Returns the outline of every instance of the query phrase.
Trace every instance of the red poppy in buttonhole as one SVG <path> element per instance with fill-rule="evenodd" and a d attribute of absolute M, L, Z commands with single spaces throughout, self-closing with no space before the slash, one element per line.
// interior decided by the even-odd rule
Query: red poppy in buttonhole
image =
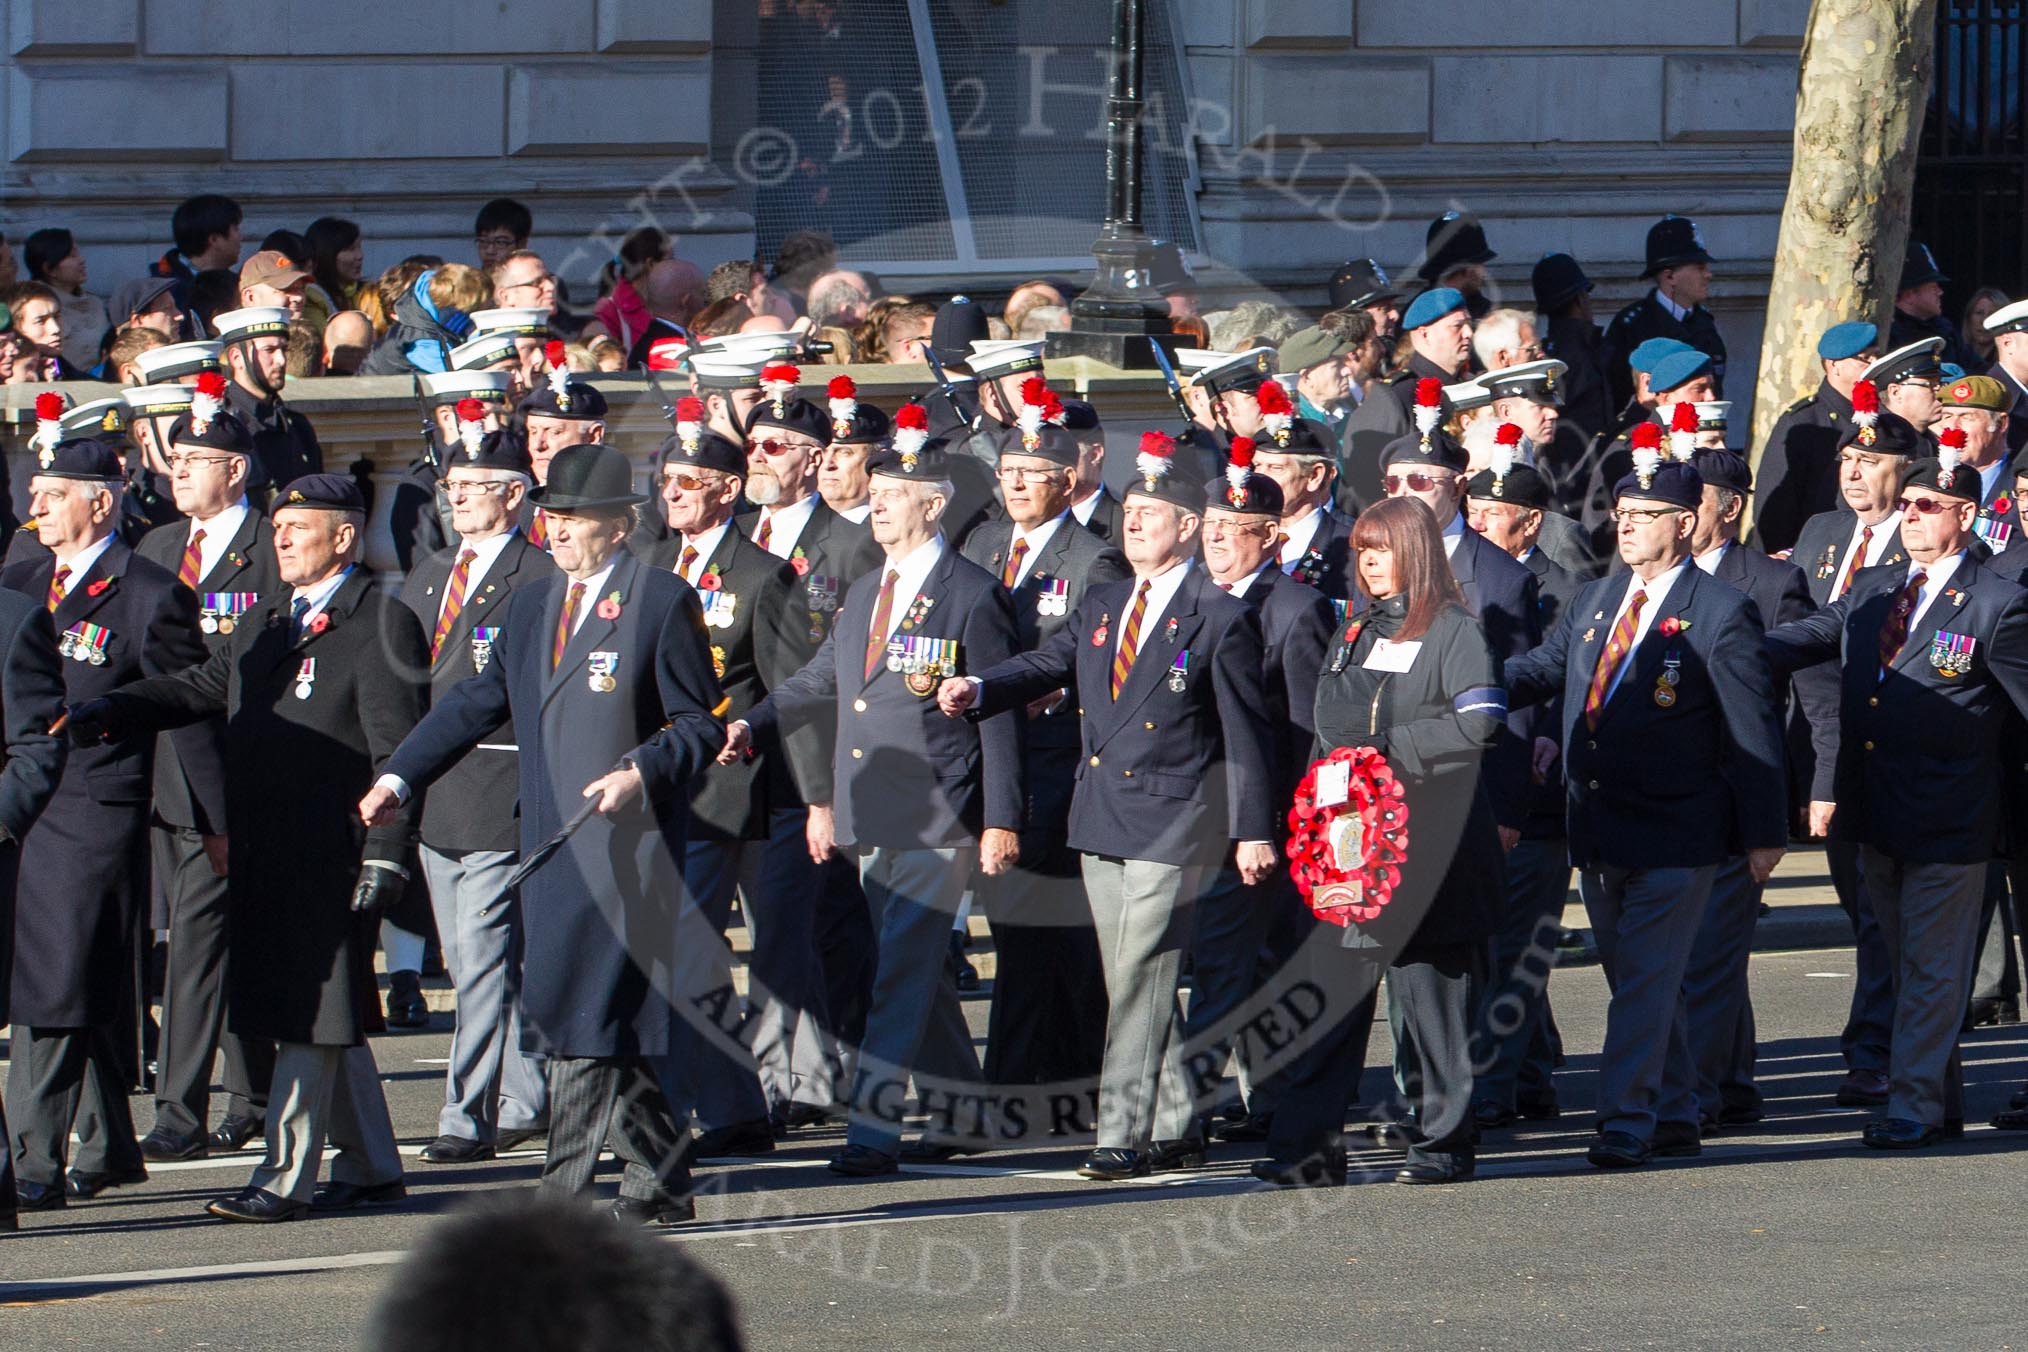
<path fill-rule="evenodd" d="M 330 618 L 328 614 L 320 612 L 310 621 L 309 628 L 313 634 L 322 634 L 330 627 Z"/>
<path fill-rule="evenodd" d="M 112 584 L 112 579 L 106 578 L 89 584 L 86 589 L 88 596 L 96 597 L 104 593 Z"/>
<path fill-rule="evenodd" d="M 721 582 L 719 576 L 712 572 L 708 572 L 699 578 L 697 585 L 698 590 L 706 592 L 715 592 L 721 589 Z"/>
<path fill-rule="evenodd" d="M 608 597 L 600 601 L 596 609 L 597 616 L 602 620 L 611 621 L 618 619 L 621 613 L 621 606 L 615 599 Z"/>
<path fill-rule="evenodd" d="M 1995 515 L 2003 515 L 2013 509 L 2012 499 L 2003 494 L 1992 502 L 1990 509 Z"/>
<path fill-rule="evenodd" d="M 1663 619 L 1659 624 L 1660 632 L 1666 637 L 1676 637 L 1686 626 L 1678 617 L 1672 616 Z"/>
<path fill-rule="evenodd" d="M 795 557 L 789 561 L 793 570 L 798 576 L 805 576 L 809 571 L 810 565 L 807 558 Z"/>

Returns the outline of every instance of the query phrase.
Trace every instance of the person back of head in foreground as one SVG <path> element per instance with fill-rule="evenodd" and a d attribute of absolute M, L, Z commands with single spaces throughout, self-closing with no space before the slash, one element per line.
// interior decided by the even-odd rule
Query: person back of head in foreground
<path fill-rule="evenodd" d="M 362 1346 L 382 1352 L 741 1352 L 743 1346 L 732 1298 L 718 1279 L 673 1244 L 657 1241 L 638 1228 L 620 1225 L 604 1212 L 532 1190 L 492 1195 L 433 1226 L 381 1298 Z"/>

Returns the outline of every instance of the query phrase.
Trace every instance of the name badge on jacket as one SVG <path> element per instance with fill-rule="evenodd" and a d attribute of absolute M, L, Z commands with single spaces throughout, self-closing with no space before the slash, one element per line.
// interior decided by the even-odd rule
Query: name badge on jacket
<path fill-rule="evenodd" d="M 471 646 L 470 651 L 475 674 L 482 673 L 490 662 L 494 644 L 501 632 L 500 627 L 476 627 L 473 632 L 470 641 Z"/>
<path fill-rule="evenodd" d="M 1398 642 L 1381 638 L 1371 647 L 1362 664 L 1365 669 L 1394 674 L 1406 673 L 1410 670 L 1423 645 L 1421 640 Z"/>
<path fill-rule="evenodd" d="M 616 669 L 620 654 L 615 651 L 594 651 L 587 655 L 588 687 L 595 693 L 611 693 L 617 689 L 617 681 L 613 674 Z"/>
<path fill-rule="evenodd" d="M 234 631 L 242 615 L 258 603 L 259 597 L 256 593 L 236 593 L 206 593 L 201 596 L 200 627 L 205 634 L 215 633 L 229 635 Z"/>

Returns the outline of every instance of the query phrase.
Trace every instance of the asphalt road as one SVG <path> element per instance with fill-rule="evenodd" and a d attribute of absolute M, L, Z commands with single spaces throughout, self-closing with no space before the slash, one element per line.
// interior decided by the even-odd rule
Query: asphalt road
<path fill-rule="evenodd" d="M 1346 1346 L 1538 1348 L 2010 1347 L 2023 1345 L 2028 1139 L 1980 1126 L 2028 1072 L 2028 1032 L 1984 1029 L 1967 1042 L 1972 1130 L 1963 1143 L 1916 1156 L 1883 1156 L 1857 1147 L 1862 1115 L 1832 1104 L 1852 954 L 1826 950 L 1756 955 L 1752 963 L 1770 1120 L 1710 1141 L 1703 1157 L 1607 1177 L 1581 1162 L 1605 995 L 1597 967 L 1559 971 L 1552 987 L 1571 1062 L 1559 1079 L 1564 1118 L 1488 1136 L 1477 1181 L 1444 1189 L 1393 1186 L 1389 1157 L 1371 1154 L 1366 1184 L 1316 1193 L 1263 1192 L 1246 1175 L 1249 1147 L 1219 1146 L 1206 1170 L 1116 1186 L 1077 1180 L 1078 1150 L 993 1155 L 880 1181 L 843 1183 L 821 1169 L 838 1131 L 802 1133 L 769 1159 L 705 1165 L 699 1224 L 672 1236 L 732 1286 L 753 1348 L 1342 1348 Z M 58 1213 L 25 1217 L 22 1235 L 0 1238 L 0 1347 L 12 1352 L 61 1347 L 358 1348 L 370 1308 L 420 1234 L 474 1190 L 531 1186 L 540 1162 L 532 1153 L 473 1167 L 414 1166 L 403 1208 L 271 1227 L 228 1226 L 202 1215 L 204 1199 L 242 1186 L 251 1156 L 156 1168 L 152 1181 Z M 447 1029 L 376 1041 L 397 1128 L 411 1152 L 433 1129 Z"/>

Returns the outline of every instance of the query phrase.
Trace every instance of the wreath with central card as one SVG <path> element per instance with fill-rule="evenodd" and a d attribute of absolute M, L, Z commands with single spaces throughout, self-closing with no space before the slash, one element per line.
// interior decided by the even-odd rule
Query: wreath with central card
<path fill-rule="evenodd" d="M 1321 919 L 1340 926 L 1371 921 L 1387 906 L 1400 882 L 1408 844 L 1408 812 L 1402 785 L 1378 748 L 1364 746 L 1340 748 L 1310 767 L 1297 788 L 1288 819 L 1291 832 L 1288 847 L 1290 873 L 1307 906 Z M 1320 779 L 1324 785 L 1328 805 L 1318 805 Z M 1338 776 L 1345 776 L 1341 798 Z"/>

